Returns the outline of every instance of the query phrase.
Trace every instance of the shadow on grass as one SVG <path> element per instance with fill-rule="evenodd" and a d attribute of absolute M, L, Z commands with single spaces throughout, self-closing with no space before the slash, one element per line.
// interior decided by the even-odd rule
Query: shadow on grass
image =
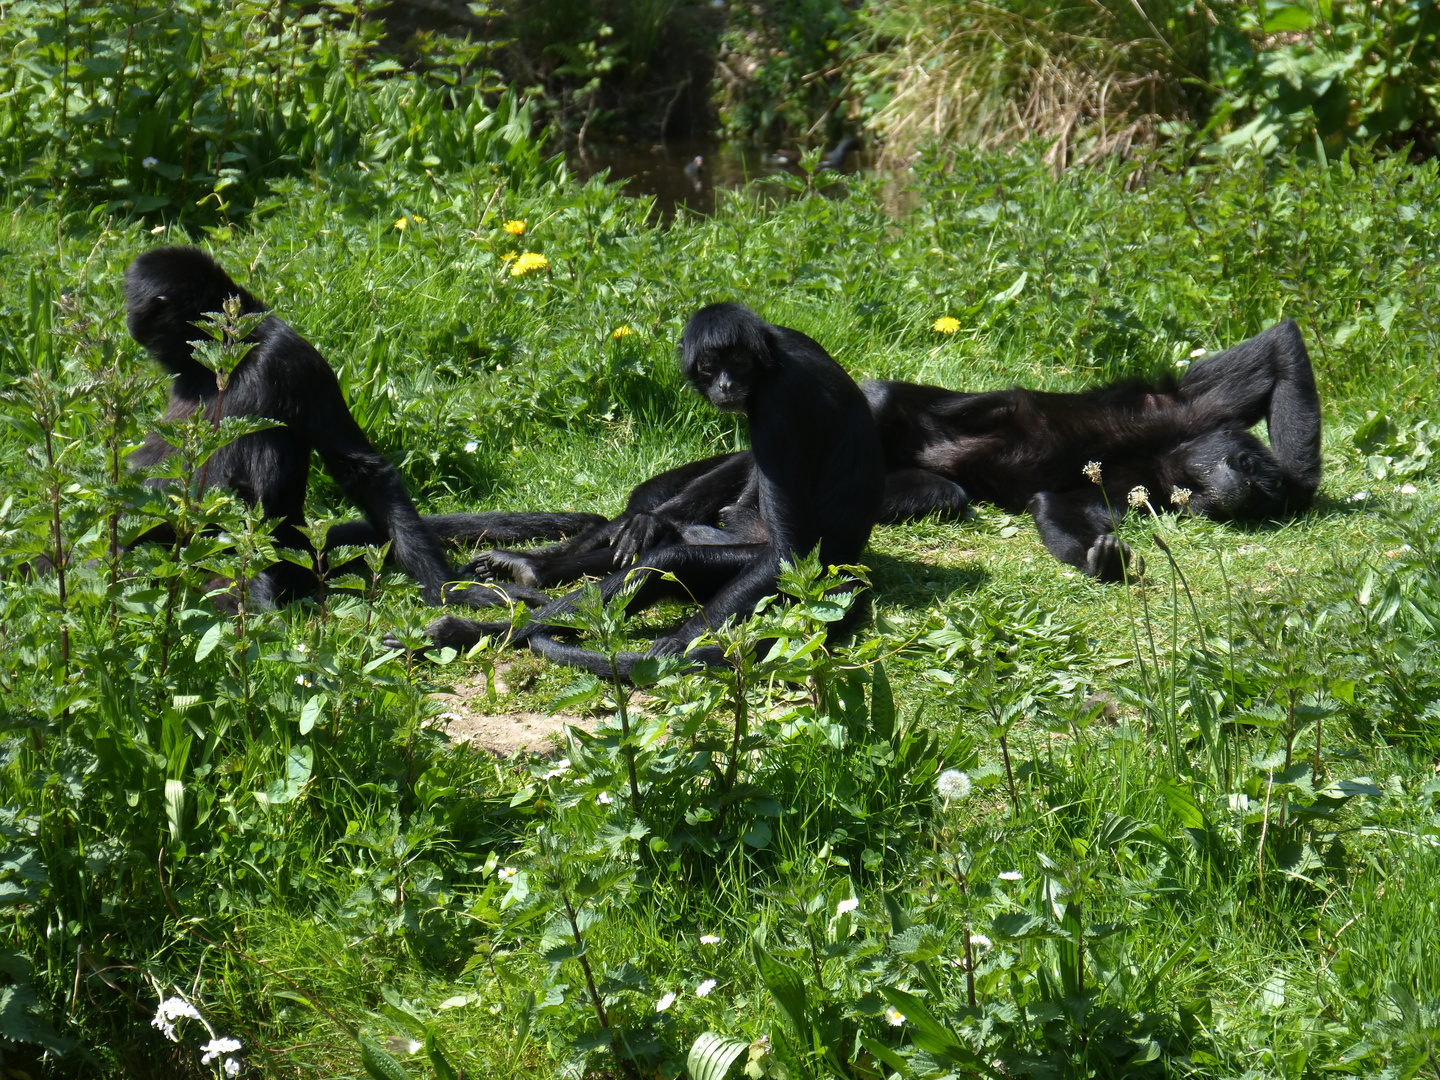
<path fill-rule="evenodd" d="M 865 556 L 866 563 L 870 568 L 877 601 L 905 606 L 923 606 L 936 599 L 958 594 L 972 594 L 984 587 L 992 577 L 987 570 L 977 565 L 946 567 L 927 562 L 869 551 Z"/>

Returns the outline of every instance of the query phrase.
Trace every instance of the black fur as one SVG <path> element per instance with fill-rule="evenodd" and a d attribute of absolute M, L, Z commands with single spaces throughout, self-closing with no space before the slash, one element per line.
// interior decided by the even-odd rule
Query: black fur
<path fill-rule="evenodd" d="M 347 536 L 342 525 L 329 540 L 330 545 L 389 540 L 393 557 L 421 584 L 423 598 L 432 605 L 441 602 L 446 581 L 455 578 L 433 533 L 423 525 L 397 471 L 370 443 L 350 414 L 333 371 L 312 345 L 281 320 L 270 314 L 250 335 L 253 347 L 233 371 L 223 397 L 223 416 L 260 416 L 278 421 L 281 426 L 244 436 L 214 454 L 207 468 L 207 483 L 233 488 L 247 503 L 260 505 L 267 516 L 283 520 L 274 536 L 280 545 L 303 549 L 308 546 L 301 532 L 311 453 L 315 450 L 345 493 L 365 513 L 367 521 L 351 528 L 359 539 Z M 136 258 L 126 272 L 127 326 L 132 336 L 173 376 L 166 420 L 180 419 L 200 409 L 214 419 L 219 399 L 214 373 L 195 358 L 189 342 L 201 336 L 195 324 L 234 295 L 240 298 L 244 313 L 266 312 L 268 308 L 238 284 L 206 253 L 190 246 L 155 249 Z M 249 589 L 253 601 L 262 604 L 291 598 L 314 589 L 314 579 L 302 568 L 286 561 L 266 569 Z M 506 540 L 558 535 L 556 515 L 512 515 Z M 134 468 L 156 464 L 175 450 L 152 432 L 130 459 Z M 498 597 L 471 589 L 457 598 L 470 603 L 494 602 Z M 592 515 L 581 515 L 568 532 L 598 520 Z M 523 526 L 534 517 L 538 530 L 525 535 Z M 142 539 L 165 540 L 156 530 Z"/>
<path fill-rule="evenodd" d="M 883 459 L 872 416 L 858 387 L 820 345 L 797 331 L 764 323 L 745 306 L 718 303 L 700 310 L 687 325 L 682 341 L 684 370 L 696 388 L 718 407 L 746 411 L 753 450 L 753 470 L 734 469 L 735 456 L 723 455 L 698 464 L 693 473 L 675 470 L 643 500 L 652 510 L 685 491 L 687 480 L 700 480 L 710 497 L 706 508 L 691 511 L 709 516 L 711 506 L 737 492 L 742 500 L 752 498 L 759 518 L 740 530 L 747 541 L 764 534 L 759 542 L 686 543 L 683 532 L 676 541 L 644 550 L 636 573 L 642 580 L 632 607 L 639 608 L 668 596 L 701 598 L 704 608 L 655 642 L 651 655 L 686 653 L 691 640 L 733 616 L 747 616 L 762 597 L 774 593 L 781 560 L 806 554 L 816 547 L 825 565 L 857 561 L 879 516 L 883 491 Z M 608 658 L 556 640 L 547 618 L 573 611 L 574 594 L 541 609 L 517 638 L 548 657 L 604 675 L 611 674 Z M 437 645 L 465 648 L 486 633 L 503 634 L 509 627 L 446 617 L 431 624 L 430 636 Z M 608 599 L 623 589 L 632 572 L 619 571 L 603 579 L 600 592 Z M 718 655 L 691 651 L 690 659 L 716 664 Z M 626 675 L 639 654 L 624 654 L 619 674 Z M 661 579 L 664 573 L 674 574 L 680 585 Z"/>

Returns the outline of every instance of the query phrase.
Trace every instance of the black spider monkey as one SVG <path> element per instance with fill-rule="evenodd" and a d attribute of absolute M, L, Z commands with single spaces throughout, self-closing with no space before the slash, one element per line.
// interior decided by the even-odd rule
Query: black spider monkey
<path fill-rule="evenodd" d="M 504 599 L 485 588 L 445 591 L 445 583 L 455 578 L 435 536 L 436 531 L 516 540 L 559 537 L 604 520 L 589 514 L 448 515 L 431 519 L 431 528 L 424 526 L 396 469 L 372 446 L 349 412 L 333 370 L 312 345 L 276 316 L 267 316 L 247 339 L 253 346 L 230 375 L 221 406 L 215 373 L 194 357 L 190 341 L 198 336 L 195 324 L 231 297 L 239 297 L 244 314 L 269 311 L 266 306 L 232 280 L 211 256 L 193 247 L 165 247 L 142 254 L 133 261 L 125 275 L 128 332 L 173 376 L 166 420 L 177 420 L 203 408 L 206 416 L 257 416 L 279 421 L 281 426 L 245 435 L 215 453 L 206 469 L 207 482 L 233 489 L 249 505 L 259 504 L 267 517 L 283 520 L 274 536 L 279 545 L 306 550 L 309 545 L 300 532 L 312 449 L 318 452 L 330 473 L 369 520 L 332 528 L 326 546 L 391 541 L 393 556 L 420 585 L 425 602 L 433 605 L 447 599 L 479 606 Z M 264 606 L 310 592 L 316 584 L 308 570 L 284 561 L 265 569 L 248 589 L 253 602 Z M 153 432 L 130 458 L 132 467 L 155 465 L 175 449 Z M 162 526 L 140 538 L 153 541 L 173 540 Z"/>
<path fill-rule="evenodd" d="M 1178 384 L 1155 386 L 1136 379 L 1073 395 L 1015 389 L 974 395 L 902 382 L 868 382 L 862 387 L 877 418 L 887 462 L 886 520 L 903 520 L 931 513 L 958 515 L 970 500 L 987 501 L 1013 512 L 1030 510 L 1046 548 L 1059 559 L 1101 580 L 1123 581 L 1131 552 L 1114 536 L 1115 520 L 1128 509 L 1127 495 L 1136 486 L 1146 487 L 1152 506 L 1175 508 L 1177 489 L 1187 489 L 1189 510 L 1220 520 L 1263 520 L 1308 508 L 1320 480 L 1320 403 L 1308 354 L 1296 323 L 1289 319 L 1243 343 L 1195 362 Z M 1263 418 L 1268 425 L 1269 448 L 1247 430 Z M 1100 483 L 1093 482 L 1083 471 L 1091 460 L 1100 464 Z"/>
<path fill-rule="evenodd" d="M 700 543 L 687 542 L 682 530 L 674 541 L 645 549 L 642 567 L 608 574 L 599 587 L 608 601 L 636 574 L 641 583 L 631 606 L 643 607 L 665 597 L 702 599 L 703 609 L 656 640 L 649 655 L 682 654 L 705 664 L 723 662 L 717 649 L 686 651 L 693 638 L 735 616 L 749 615 L 761 598 L 775 592 L 781 561 L 807 554 L 817 546 L 823 564 L 846 564 L 859 558 L 881 511 L 884 463 L 873 418 L 860 389 L 819 344 L 798 331 L 768 324 L 740 304 L 724 303 L 704 307 L 688 322 L 682 338 L 683 370 L 695 387 L 720 411 L 747 413 L 752 455 L 722 455 L 697 464 L 694 478 L 709 478 L 713 504 L 737 491 L 743 502 L 753 487 L 754 517 L 726 543 L 715 529 Z M 612 673 L 609 658 L 556 640 L 546 618 L 573 611 L 575 593 L 540 609 L 515 639 L 550 658 L 604 675 Z M 487 633 L 504 635 L 509 625 L 478 623 L 447 615 L 430 624 L 429 634 L 436 646 L 467 647 Z M 615 530 L 613 542 L 644 544 L 652 534 L 639 512 Z M 686 487 L 684 467 L 651 492 Z M 622 654 L 617 673 L 626 676 L 640 654 Z M 733 463 L 748 457 L 754 467 L 732 473 Z M 672 573 L 679 584 L 661 578 Z"/>
<path fill-rule="evenodd" d="M 1168 509 L 1177 487 L 1190 489 L 1190 510 L 1218 519 L 1261 520 L 1308 507 L 1320 478 L 1320 405 L 1309 358 L 1296 324 L 1288 320 L 1245 342 L 1196 362 L 1177 385 L 1154 386 L 1136 379 L 1081 393 L 1046 393 L 1021 389 L 973 394 L 902 382 L 867 382 L 861 385 L 875 415 L 887 463 L 882 523 L 961 515 L 972 499 L 1034 514 L 1043 542 L 1057 558 L 1103 580 L 1122 580 L 1129 553 L 1113 534 L 1115 517 L 1128 511 L 1127 492 L 1145 485 L 1154 504 Z M 527 552 L 487 551 L 477 562 L 480 570 L 541 588 L 623 565 L 646 547 L 650 534 L 702 543 L 731 532 L 763 540 L 763 522 L 753 521 L 750 456 L 742 453 L 707 459 L 666 472 L 635 488 L 621 517 L 553 547 Z M 1265 418 L 1272 446 L 1268 449 L 1246 429 Z M 1102 485 L 1096 486 L 1082 472 L 1088 461 L 1100 462 Z"/>

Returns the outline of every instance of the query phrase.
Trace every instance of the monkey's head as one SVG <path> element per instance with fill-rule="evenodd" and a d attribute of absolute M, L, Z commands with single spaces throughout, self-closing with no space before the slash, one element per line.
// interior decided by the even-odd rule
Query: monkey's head
<path fill-rule="evenodd" d="M 746 410 L 753 386 L 765 369 L 773 365 L 767 325 L 745 306 L 732 303 L 717 303 L 703 308 L 689 321 L 682 336 L 683 371 L 697 389 L 721 412 L 740 412 Z"/>
<path fill-rule="evenodd" d="M 137 257 L 126 271 L 127 327 L 131 336 L 158 360 L 173 369 L 176 363 L 191 356 L 188 342 L 200 336 L 194 325 L 208 312 L 219 311 L 227 298 L 239 295 L 245 312 L 263 311 L 267 308 L 233 280 L 210 255 L 194 247 L 177 246 L 154 249 Z"/>
<path fill-rule="evenodd" d="M 1186 477 L 1178 483 L 1192 487 L 1191 507 L 1196 512 L 1218 520 L 1261 520 L 1284 513 L 1286 505 L 1286 485 L 1283 471 L 1266 445 L 1246 430 L 1222 430 L 1204 435 L 1182 444 L 1172 453 L 1177 465 L 1176 473 Z"/>

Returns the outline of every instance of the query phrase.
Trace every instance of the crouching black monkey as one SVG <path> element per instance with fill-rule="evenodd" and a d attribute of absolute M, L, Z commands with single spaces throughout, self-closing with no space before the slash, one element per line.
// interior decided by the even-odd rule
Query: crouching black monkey
<path fill-rule="evenodd" d="M 632 573 L 641 578 L 632 606 L 643 607 L 667 596 L 700 598 L 704 608 L 657 640 L 650 655 L 684 653 L 691 640 L 735 615 L 748 616 L 761 598 L 775 592 L 781 562 L 816 548 L 824 564 L 856 562 L 881 511 L 884 463 L 874 422 L 860 389 L 818 343 L 795 330 L 767 324 L 742 305 L 726 303 L 706 306 L 689 321 L 682 338 L 684 374 L 720 410 L 747 413 L 754 464 L 738 489 L 743 503 L 746 489 L 753 484 L 757 523 L 736 530 L 738 536 L 765 535 L 761 542 L 689 543 L 683 539 L 647 549 L 637 570 L 613 572 L 601 581 L 601 594 L 608 600 L 624 587 Z M 611 665 L 606 657 L 557 640 L 546 618 L 573 610 L 574 593 L 541 609 L 516 638 L 553 659 L 608 676 Z M 437 646 L 467 647 L 485 633 L 504 634 L 509 627 L 444 616 L 431 624 L 429 634 Z M 701 463 L 703 477 L 737 459 L 728 455 Z M 699 662 L 720 663 L 715 650 L 698 650 L 687 654 Z M 624 654 L 619 673 L 625 675 L 640 654 Z M 668 572 L 679 584 L 662 579 Z"/>
<path fill-rule="evenodd" d="M 928 513 L 957 514 L 971 500 L 990 502 L 1013 512 L 1029 509 L 1046 546 L 1057 558 L 1103 580 L 1122 580 L 1130 553 L 1114 534 L 1116 518 L 1128 510 L 1127 493 L 1141 485 L 1158 508 L 1178 508 L 1187 497 L 1189 510 L 1220 520 L 1262 520 L 1308 508 L 1320 479 L 1320 403 L 1308 354 L 1295 322 L 1288 320 L 1244 342 L 1194 363 L 1179 384 L 1159 387 L 1132 380 L 1082 393 L 1045 393 L 1021 389 L 973 394 L 901 382 L 866 382 L 863 388 L 877 419 L 887 464 L 885 521 L 898 521 Z M 1263 418 L 1268 423 L 1269 448 L 1247 430 Z M 1100 463 L 1098 483 L 1083 472 L 1090 461 Z"/>
<path fill-rule="evenodd" d="M 468 589 L 445 597 L 444 585 L 455 577 L 431 529 L 424 527 L 397 471 L 370 443 L 349 412 L 333 370 L 312 345 L 273 314 L 260 322 L 248 340 L 254 345 L 231 373 L 221 403 L 215 373 L 195 358 L 190 341 L 198 336 L 195 324 L 237 295 L 244 313 L 265 312 L 269 308 L 233 281 L 212 257 L 193 247 L 166 247 L 137 256 L 125 274 L 128 332 L 173 376 L 166 420 L 177 420 L 203 408 L 206 416 L 257 416 L 279 421 L 281 426 L 245 435 L 215 453 L 207 468 L 207 483 L 233 488 L 249 505 L 260 504 L 267 517 L 283 519 L 274 536 L 281 546 L 305 549 L 309 545 L 300 532 L 312 449 L 317 452 L 346 495 L 362 509 L 369 521 L 332 530 L 329 545 L 391 541 L 393 557 L 420 583 L 425 601 L 433 605 L 446 598 L 474 604 L 494 603 L 501 598 L 483 589 Z M 506 538 L 515 540 L 565 535 L 601 520 L 592 515 L 495 515 L 494 528 L 507 527 Z M 262 604 L 288 599 L 314 589 L 309 571 L 285 561 L 265 570 L 249 589 L 254 602 Z M 156 464 L 175 450 L 153 432 L 130 458 L 132 468 Z M 165 540 L 161 530 L 151 530 L 142 540 Z"/>

